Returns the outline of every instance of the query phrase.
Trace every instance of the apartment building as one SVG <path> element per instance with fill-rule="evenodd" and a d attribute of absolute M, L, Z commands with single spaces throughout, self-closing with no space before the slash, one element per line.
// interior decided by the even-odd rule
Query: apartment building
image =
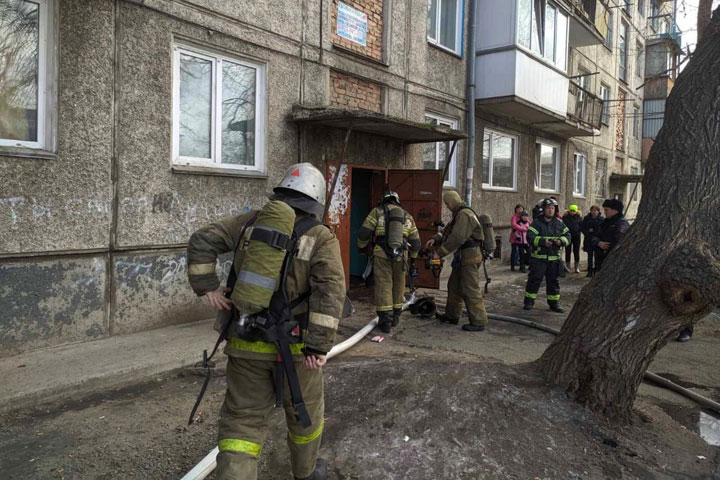
<path fill-rule="evenodd" d="M 338 179 L 328 220 L 340 239 L 348 278 L 363 268 L 363 261 L 353 247 L 353 230 L 388 185 L 398 189 L 427 237 L 436 230 L 431 222 L 441 217 L 441 188 L 455 188 L 464 183 L 466 105 L 467 5 L 459 0 L 316 0 L 261 2 L 229 0 L 6 0 L 0 6 L 0 64 L 5 65 L 0 84 L 0 357 L 31 349 L 95 339 L 211 317 L 214 313 L 188 288 L 185 245 L 192 231 L 217 219 L 258 207 L 289 165 L 305 160 Z M 217 262 L 220 275 L 230 271 L 229 257 Z M 449 155 L 452 163 L 443 182 L 442 169 Z"/>

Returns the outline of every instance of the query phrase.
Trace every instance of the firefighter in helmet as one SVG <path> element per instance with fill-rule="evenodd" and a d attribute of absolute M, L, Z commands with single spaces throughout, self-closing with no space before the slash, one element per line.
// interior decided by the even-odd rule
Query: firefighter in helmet
<path fill-rule="evenodd" d="M 561 266 L 559 260 L 560 256 L 559 251 L 562 246 L 567 247 L 570 243 L 570 233 L 568 228 L 556 215 L 558 204 L 554 198 L 547 198 L 541 202 L 542 215 L 533 221 L 528 230 L 528 241 L 531 247 L 530 269 L 526 286 L 524 305 L 524 309 L 528 310 L 532 309 L 543 278 L 545 278 L 547 293 L 547 301 L 551 310 L 560 313 L 564 311 L 559 305 L 560 291 L 559 279 Z"/>
<path fill-rule="evenodd" d="M 414 262 L 421 247 L 420 236 L 413 217 L 401 207 L 399 195 L 395 192 L 389 191 L 384 194 L 381 205 L 372 210 L 365 219 L 358 233 L 358 248 L 366 251 L 372 245 L 374 277 L 374 297 L 380 330 L 385 333 L 389 333 L 392 327 L 398 326 L 404 300 L 406 272 L 414 268 Z"/>
<path fill-rule="evenodd" d="M 191 236 L 188 247 L 188 271 L 190 284 L 197 295 L 205 297 L 215 310 L 239 312 L 241 301 L 247 301 L 252 289 L 268 288 L 274 302 L 281 288 L 287 301 L 280 302 L 287 321 L 275 325 L 288 339 L 288 349 L 263 337 L 263 327 L 276 309 L 274 303 L 267 309 L 267 317 L 234 314 L 222 331 L 227 332 L 224 351 L 228 356 L 226 397 L 220 412 L 216 479 L 256 479 L 258 459 L 268 427 L 268 417 L 274 404 L 282 404 L 286 410 L 287 439 L 295 479 L 326 479 L 326 464 L 318 455 L 323 429 L 324 400 L 322 367 L 333 344 L 345 296 L 345 278 L 338 240 L 316 217 L 322 216 L 326 196 L 324 175 L 308 162 L 290 166 L 263 209 L 223 219 L 200 229 Z M 248 287 L 228 299 L 215 272 L 217 256 L 234 251 L 234 275 Z M 276 283 L 267 282 L 269 272 L 249 271 L 249 265 L 271 265 L 270 259 L 258 258 L 248 252 L 257 241 L 262 242 L 269 256 L 281 252 L 284 273 Z M 260 222 L 261 215 L 271 203 L 276 208 L 270 213 L 279 218 L 286 213 L 295 214 L 289 221 L 293 235 L 287 238 Z M 289 361 L 278 362 L 284 350 L 288 352 Z M 296 397 L 301 394 L 304 403 L 300 406 Z M 291 379 L 290 371 L 295 371 L 295 380 Z"/>
<path fill-rule="evenodd" d="M 454 253 L 452 264 L 452 271 L 447 285 L 448 295 L 446 308 L 444 314 L 436 314 L 441 321 L 457 325 L 464 305 L 468 311 L 469 323 L 461 327 L 465 331 L 474 332 L 483 331 L 488 322 L 487 314 L 485 309 L 480 278 L 480 269 L 485 258 L 490 256 L 486 244 L 494 239 L 494 230 L 489 216 L 477 214 L 463 202 L 457 191 L 448 191 L 443 194 L 443 203 L 452 213 L 452 220 L 444 229 L 442 233 L 436 235 L 425 244 L 427 248 L 435 247 L 438 254 L 442 257 Z"/>

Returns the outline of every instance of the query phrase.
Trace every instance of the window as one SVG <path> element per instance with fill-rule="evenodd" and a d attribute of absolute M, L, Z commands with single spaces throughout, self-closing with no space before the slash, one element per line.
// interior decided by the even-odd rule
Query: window
<path fill-rule="evenodd" d="M 517 142 L 517 137 L 512 136 L 491 130 L 485 129 L 483 143 L 483 175 L 482 177 L 483 187 L 487 189 L 499 189 L 516 190 Z"/>
<path fill-rule="evenodd" d="M 597 160 L 595 174 L 595 197 L 605 198 L 607 194 L 606 184 L 607 170 L 607 159 L 602 159 L 598 158 Z"/>
<path fill-rule="evenodd" d="M 264 171 L 265 73 L 265 66 L 256 63 L 229 57 L 182 45 L 176 45 L 174 51 L 174 106 L 173 129 L 173 162 L 177 164 L 216 167 L 239 170 Z"/>
<path fill-rule="evenodd" d="M 637 139 L 638 137 L 639 139 L 639 130 L 640 116 L 639 107 L 634 105 L 633 110 L 633 137 Z"/>
<path fill-rule="evenodd" d="M 556 192 L 559 192 L 559 156 L 560 150 L 559 145 L 543 142 L 537 142 L 536 147 L 536 165 L 537 165 L 535 186 L 536 190 Z"/>
<path fill-rule="evenodd" d="M 639 79 L 643 79 L 643 74 L 645 58 L 645 54 L 643 44 L 639 42 L 636 42 L 637 56 L 636 75 Z"/>
<path fill-rule="evenodd" d="M 650 15 L 651 25 L 654 31 L 657 33 L 660 27 L 660 13 L 659 0 L 651 0 L 651 8 Z"/>
<path fill-rule="evenodd" d="M 452 141 L 429 143 L 424 144 L 423 161 L 423 168 L 431 170 L 440 170 L 444 169 L 446 161 L 452 147 Z M 444 186 L 449 187 L 457 187 L 457 146 L 453 153 L 448 171 L 444 179 Z M 447 118 L 434 114 L 426 113 L 425 118 L 425 122 L 435 125 L 441 125 L 456 129 L 458 128 L 458 121 L 453 119 Z"/>
<path fill-rule="evenodd" d="M 609 113 L 608 115 L 609 105 L 610 91 L 608 86 L 604 84 L 601 84 L 600 91 L 600 96 L 602 100 L 601 117 L 601 123 L 605 125 L 609 125 Z"/>
<path fill-rule="evenodd" d="M 460 0 L 428 0 L 428 13 L 427 36 L 429 42 L 433 44 L 449 50 L 459 55 L 462 53 L 461 46 L 462 21 L 463 13 L 462 8 L 463 2 Z"/>
<path fill-rule="evenodd" d="M 632 12 L 631 9 L 631 1 L 629 0 L 623 0 L 623 9 L 630 17 Z"/>
<path fill-rule="evenodd" d="M 581 153 L 575 153 L 574 158 L 574 179 L 573 194 L 577 196 L 585 196 L 586 170 L 586 156 Z"/>
<path fill-rule="evenodd" d="M 637 0 L 637 6 L 639 14 L 641 19 L 644 18 L 645 6 L 645 1 L 643 0 Z"/>
<path fill-rule="evenodd" d="M 54 99 L 55 71 L 54 26 L 52 9 L 53 3 L 48 0 L 1 0 L 0 6 L 0 146 L 11 147 L 20 147 L 50 151 L 54 149 L 54 132 L 55 124 Z"/>
<path fill-rule="evenodd" d="M 619 79 L 627 83 L 627 63 L 628 59 L 627 54 L 628 25 L 624 20 L 623 20 L 621 23 L 619 34 L 619 43 L 618 47 L 619 63 Z"/>
<path fill-rule="evenodd" d="M 614 12 L 609 9 L 606 17 L 607 21 L 607 35 L 605 41 L 606 47 L 612 50 L 613 46 L 614 26 Z"/>
<path fill-rule="evenodd" d="M 520 0 L 518 4 L 518 43 L 539 56 L 549 61 L 559 68 L 566 70 L 568 40 L 567 36 L 568 28 L 568 18 L 564 11 L 548 0 Z"/>

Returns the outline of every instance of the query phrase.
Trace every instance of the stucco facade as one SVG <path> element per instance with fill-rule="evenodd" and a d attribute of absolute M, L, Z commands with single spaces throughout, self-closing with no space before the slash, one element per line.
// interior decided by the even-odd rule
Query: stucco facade
<path fill-rule="evenodd" d="M 57 100 L 56 146 L 48 151 L 35 152 L 9 147 L 0 148 L 0 310 L 0 357 L 31 349 L 101 338 L 210 317 L 213 312 L 188 288 L 184 246 L 190 234 L 204 224 L 260 205 L 289 164 L 307 160 L 325 171 L 325 162 L 340 159 L 345 131 L 301 126 L 288 121 L 294 104 L 317 107 L 330 105 L 331 71 L 370 82 L 381 90 L 380 113 L 421 123 L 428 111 L 455 119 L 459 130 L 465 127 L 465 58 L 430 45 L 426 37 L 427 0 L 386 0 L 372 3 L 383 32 L 380 57 L 375 42 L 369 55 L 334 44 L 337 2 L 305 0 L 295 2 L 261 1 L 239 3 L 227 0 L 180 1 L 150 0 L 51 0 L 57 73 L 52 83 Z M 177 44 L 265 66 L 264 168 L 254 173 L 173 164 L 174 48 Z M 403 168 L 422 168 L 422 146 L 359 133 L 350 136 L 345 162 Z M 458 143 L 457 185 L 464 184 L 464 141 Z M 226 273 L 231 266 L 227 260 L 218 263 L 219 273 Z"/>

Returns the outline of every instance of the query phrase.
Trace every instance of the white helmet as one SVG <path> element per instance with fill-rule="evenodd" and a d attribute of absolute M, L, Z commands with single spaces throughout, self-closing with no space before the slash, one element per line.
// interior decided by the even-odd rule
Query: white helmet
<path fill-rule="evenodd" d="M 313 208 L 311 213 L 322 213 L 326 199 L 326 188 L 325 179 L 321 172 L 310 163 L 297 163 L 289 167 L 286 171 L 282 179 L 273 190 L 274 193 L 279 194 L 288 193 L 288 191 L 301 193 L 314 203 L 319 204 L 319 208 Z M 297 207 L 306 211 L 310 211 L 305 205 L 301 206 Z"/>

